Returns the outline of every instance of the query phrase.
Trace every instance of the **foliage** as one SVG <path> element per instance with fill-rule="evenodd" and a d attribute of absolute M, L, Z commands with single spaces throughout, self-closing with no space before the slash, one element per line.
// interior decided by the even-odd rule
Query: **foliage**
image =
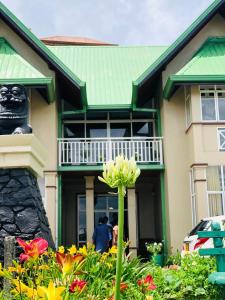
<path fill-rule="evenodd" d="M 89 245 L 78 249 L 74 245 L 66 250 L 61 246 L 56 253 L 50 249 L 42 253 L 40 249 L 39 255 L 31 256 L 26 260 L 22 262 L 14 261 L 13 266 L 6 269 L 0 268 L 0 276 L 10 281 L 12 286 L 11 291 L 7 294 L 1 290 L 0 295 L 0 299 L 5 300 L 9 299 L 18 300 L 71 300 L 75 299 L 84 300 L 114 300 L 115 290 L 116 266 L 116 260 L 117 248 L 113 247 L 106 253 L 101 254 L 95 251 L 93 245 Z M 163 268 L 156 266 L 150 262 L 144 263 L 138 258 L 131 259 L 130 257 L 125 255 L 123 250 L 120 291 L 122 300 L 161 300 L 166 299 L 189 300 L 221 300 L 223 299 L 218 288 L 211 285 L 208 281 L 208 275 L 213 272 L 216 268 L 214 259 L 206 257 L 200 257 L 198 254 L 188 255 L 183 258 L 176 256 L 170 257 L 168 261 L 172 262 L 179 261 L 180 265 L 169 265 Z"/>
<path fill-rule="evenodd" d="M 154 256 L 155 255 L 162 253 L 163 245 L 160 241 L 160 243 L 153 242 L 155 243 L 145 243 L 146 248 L 148 252 Z"/>

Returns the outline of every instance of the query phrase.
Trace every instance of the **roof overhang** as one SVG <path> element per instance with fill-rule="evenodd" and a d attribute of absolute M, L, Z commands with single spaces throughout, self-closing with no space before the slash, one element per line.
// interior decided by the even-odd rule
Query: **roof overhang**
<path fill-rule="evenodd" d="M 225 14 L 225 0 L 215 0 L 192 24 L 156 61 L 135 81 L 133 83 L 133 91 L 132 102 L 135 107 L 139 106 L 140 98 L 144 95 L 150 92 L 153 87 L 154 89 L 155 82 L 159 77 L 166 66 L 190 41 L 209 21 L 215 14 L 219 12 L 224 18 Z"/>
<path fill-rule="evenodd" d="M 74 94 L 79 96 L 81 106 L 86 106 L 87 103 L 86 94 L 85 82 L 81 81 L 72 71 L 63 64 L 61 60 L 56 57 L 45 45 L 45 44 L 38 39 L 19 19 L 0 2 L 0 16 L 6 24 L 11 27 L 35 52 L 44 60 L 48 63 L 49 67 L 54 70 L 58 74 L 60 78 L 62 78 L 66 81 L 74 86 L 76 90 Z M 73 93 L 70 97 L 73 98 Z M 60 86 L 60 80 L 58 80 L 59 84 Z"/>
<path fill-rule="evenodd" d="M 168 79 L 163 92 L 163 98 L 169 100 L 178 87 L 185 85 L 205 84 L 216 84 L 225 83 L 225 75 L 176 75 L 171 75 Z"/>

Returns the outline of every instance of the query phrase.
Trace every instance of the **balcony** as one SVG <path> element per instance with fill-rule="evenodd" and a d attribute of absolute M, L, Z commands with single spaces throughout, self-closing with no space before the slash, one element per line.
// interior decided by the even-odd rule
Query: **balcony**
<path fill-rule="evenodd" d="M 163 158 L 162 139 L 161 137 L 143 138 L 134 138 L 91 138 L 81 139 L 67 138 L 58 139 L 58 152 L 59 166 L 88 165 L 98 165 L 103 163 L 109 160 L 113 160 L 119 155 L 123 155 L 128 158 L 134 157 L 138 164 L 156 164 L 163 165 Z"/>

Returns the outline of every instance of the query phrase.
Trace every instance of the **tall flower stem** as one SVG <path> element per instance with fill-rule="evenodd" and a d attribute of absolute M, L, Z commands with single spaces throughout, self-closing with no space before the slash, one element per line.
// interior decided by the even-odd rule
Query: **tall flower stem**
<path fill-rule="evenodd" d="M 123 246 L 123 241 L 124 221 L 124 189 L 123 185 L 119 185 L 118 188 L 119 214 L 118 233 L 118 237 L 117 254 L 116 273 L 115 295 L 115 300 L 119 300 L 120 298 L 120 290 L 121 272 L 122 266 Z"/>

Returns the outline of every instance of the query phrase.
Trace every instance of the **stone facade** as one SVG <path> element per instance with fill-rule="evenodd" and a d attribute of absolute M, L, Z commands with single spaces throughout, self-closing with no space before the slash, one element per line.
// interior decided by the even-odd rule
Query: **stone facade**
<path fill-rule="evenodd" d="M 49 246 L 54 248 L 54 244 L 49 226 L 48 220 L 45 211 L 36 178 L 31 172 L 26 169 L 0 169 L 0 261 L 3 257 L 3 250 L 4 238 L 9 235 L 22 238 L 22 239 L 29 240 L 39 237 L 43 237 L 49 242 Z"/>

